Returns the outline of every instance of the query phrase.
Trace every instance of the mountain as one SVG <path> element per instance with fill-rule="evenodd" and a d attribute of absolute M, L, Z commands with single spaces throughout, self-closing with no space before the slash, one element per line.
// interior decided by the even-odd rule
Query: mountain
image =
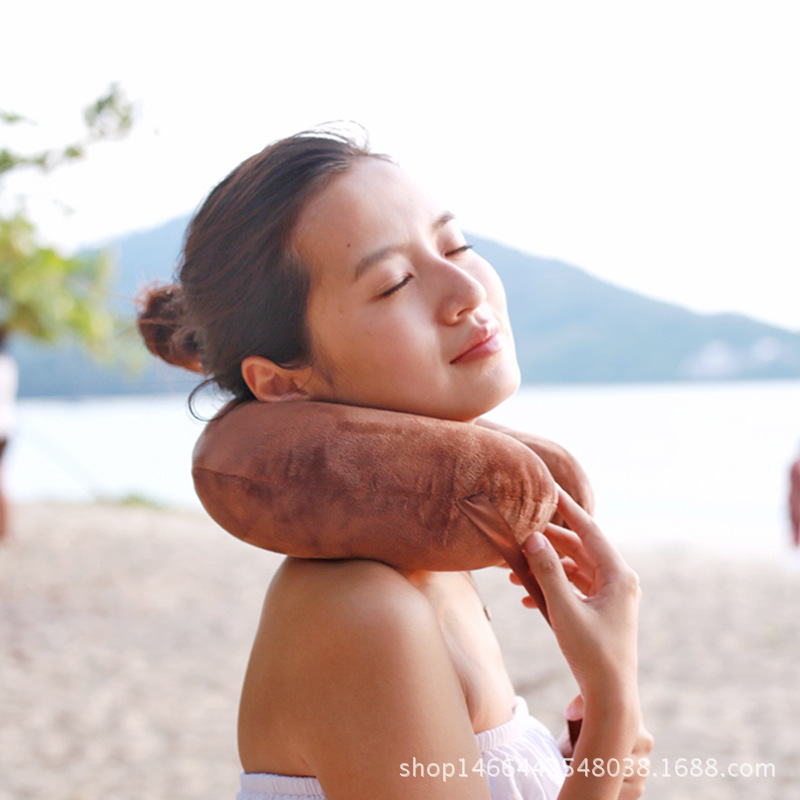
<path fill-rule="evenodd" d="M 505 284 L 523 378 L 528 383 L 632 382 L 800 378 L 800 335 L 735 314 L 697 314 L 674 304 L 658 301 L 606 283 L 571 265 L 533 256 L 487 239 L 468 237 L 478 252 L 493 264 Z M 21 365 L 20 396 L 57 396 L 157 392 L 188 393 L 198 382 L 199 377 L 148 358 L 146 370 L 134 375 L 94 365 L 74 348 L 44 349 L 22 341 L 13 343 L 12 350 Z M 118 275 L 115 291 L 133 324 L 133 300 L 143 287 L 154 281 L 168 281 L 178 261 L 187 220 L 184 216 L 150 230 L 129 234 L 106 245 L 116 258 Z"/>
<path fill-rule="evenodd" d="M 493 264 L 505 283 L 521 368 L 526 382 L 632 382 L 701 380 L 800 378 L 800 332 L 792 332 L 736 314 L 698 314 L 676 305 L 646 297 L 595 278 L 579 268 L 557 261 L 533 257 L 495 242 L 473 238 L 477 250 Z"/>

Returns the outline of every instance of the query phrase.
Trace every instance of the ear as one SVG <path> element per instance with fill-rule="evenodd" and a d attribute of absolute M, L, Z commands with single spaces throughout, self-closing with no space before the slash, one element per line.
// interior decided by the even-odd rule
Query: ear
<path fill-rule="evenodd" d="M 263 357 L 251 356 L 244 359 L 241 366 L 242 376 L 257 400 L 264 402 L 279 400 L 292 396 L 305 396 L 304 387 L 310 376 L 311 367 L 299 368 L 282 367 Z"/>

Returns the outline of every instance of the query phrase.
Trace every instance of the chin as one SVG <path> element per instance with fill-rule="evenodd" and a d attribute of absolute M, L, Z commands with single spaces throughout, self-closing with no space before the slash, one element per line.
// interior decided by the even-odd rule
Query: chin
<path fill-rule="evenodd" d="M 513 380 L 495 384 L 490 392 L 482 396 L 477 395 L 471 399 L 470 404 L 460 411 L 459 415 L 451 417 L 456 421 L 471 422 L 491 411 L 508 399 L 517 391 L 521 383 L 518 369 Z"/>
<path fill-rule="evenodd" d="M 501 404 L 515 394 L 520 387 L 521 383 L 521 371 L 515 359 L 495 381 L 487 407 L 482 413 L 486 413 Z"/>

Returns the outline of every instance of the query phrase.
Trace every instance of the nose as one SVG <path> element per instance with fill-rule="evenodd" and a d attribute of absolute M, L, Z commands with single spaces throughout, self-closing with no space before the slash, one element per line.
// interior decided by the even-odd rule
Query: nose
<path fill-rule="evenodd" d="M 446 259 L 441 259 L 436 270 L 439 286 L 438 309 L 438 318 L 446 324 L 456 324 L 463 316 L 479 307 L 487 299 L 487 292 L 482 283 L 473 275 L 456 264 Z"/>

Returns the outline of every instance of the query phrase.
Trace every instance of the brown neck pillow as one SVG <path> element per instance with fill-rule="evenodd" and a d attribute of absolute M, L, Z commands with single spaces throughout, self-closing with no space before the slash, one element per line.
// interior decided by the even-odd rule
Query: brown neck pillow
<path fill-rule="evenodd" d="M 271 403 L 249 402 L 227 409 L 205 427 L 193 454 L 193 477 L 198 496 L 211 517 L 234 536 L 259 547 L 297 557 L 334 559 L 361 558 L 381 561 L 401 569 L 472 570 L 507 561 L 547 617 L 544 599 L 519 547 L 534 529 L 540 530 L 555 517 L 557 482 L 591 513 L 592 492 L 583 470 L 567 452 L 550 441 L 480 420 L 475 425 L 396 412 L 304 400 Z"/>

